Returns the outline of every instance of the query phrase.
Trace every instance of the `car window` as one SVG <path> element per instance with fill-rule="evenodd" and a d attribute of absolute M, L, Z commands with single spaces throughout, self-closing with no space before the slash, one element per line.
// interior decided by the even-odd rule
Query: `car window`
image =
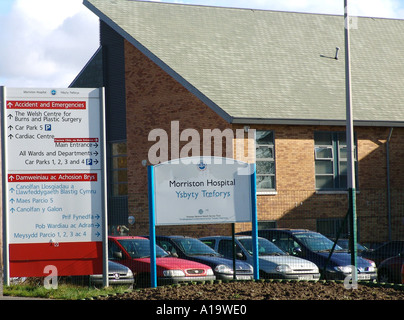
<path fill-rule="evenodd" d="M 173 242 L 187 255 L 217 255 L 217 253 L 211 248 L 201 241 L 197 239 L 191 238 L 179 238 L 177 239 L 173 239 Z"/>
<path fill-rule="evenodd" d="M 322 235 L 318 233 L 312 232 L 303 232 L 305 233 L 301 233 L 295 234 L 296 238 L 305 246 L 310 250 L 315 252 L 322 251 L 329 251 L 333 248 L 334 242 Z M 335 250 L 343 250 L 339 245 L 335 245 Z"/>
<path fill-rule="evenodd" d="M 111 260 L 119 260 L 115 254 L 113 253 L 121 253 L 122 251 L 116 243 L 112 241 L 108 241 L 108 259 Z"/>
<path fill-rule="evenodd" d="M 226 257 L 231 257 L 233 256 L 232 243 L 231 241 L 227 240 L 220 240 L 218 246 L 218 252 Z"/>
<path fill-rule="evenodd" d="M 120 239 L 118 241 L 129 255 L 133 258 L 146 258 L 150 257 L 150 243 L 148 239 Z M 156 257 L 161 257 L 168 256 L 168 253 L 166 252 L 158 246 L 156 246 Z"/>
<path fill-rule="evenodd" d="M 287 253 L 292 254 L 293 253 L 295 249 L 300 248 L 300 245 L 290 236 L 286 234 L 283 234 L 281 235 L 275 239 L 274 239 L 273 243 L 277 246 L 282 250 Z"/>
<path fill-rule="evenodd" d="M 164 250 L 172 254 L 177 254 L 177 250 L 175 248 L 169 241 L 163 240 L 156 240 L 158 245 Z"/>
<path fill-rule="evenodd" d="M 262 238 L 258 240 L 258 254 L 259 256 L 270 255 L 284 255 L 285 253 L 275 245 L 271 242 L 266 239 Z M 253 253 L 253 249 L 252 238 L 243 238 L 239 239 L 239 241 L 248 252 L 251 256 Z"/>
<path fill-rule="evenodd" d="M 218 245 L 218 252 L 224 256 L 224 257 L 232 259 L 233 257 L 233 249 L 232 240 L 228 240 L 224 239 L 226 240 L 220 240 L 220 241 Z M 238 253 L 242 253 L 242 251 L 238 244 L 236 242 L 236 254 Z"/>
<path fill-rule="evenodd" d="M 210 247 L 210 248 L 215 249 L 215 240 L 206 239 L 202 239 L 204 240 L 200 240 L 204 243 Z"/>

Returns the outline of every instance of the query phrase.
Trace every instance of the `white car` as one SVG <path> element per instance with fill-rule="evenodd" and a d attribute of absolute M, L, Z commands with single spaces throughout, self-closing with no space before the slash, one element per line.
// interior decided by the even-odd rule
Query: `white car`
<path fill-rule="evenodd" d="M 264 238 L 258 237 L 259 268 L 260 278 L 277 279 L 312 280 L 317 280 L 321 277 L 318 267 L 313 263 L 304 259 L 288 255 L 271 242 Z M 200 238 L 200 240 L 224 256 L 231 259 L 233 255 L 232 237 L 226 236 L 212 236 Z M 236 252 L 236 258 L 243 260 L 253 265 L 252 236 L 235 236 Z"/>

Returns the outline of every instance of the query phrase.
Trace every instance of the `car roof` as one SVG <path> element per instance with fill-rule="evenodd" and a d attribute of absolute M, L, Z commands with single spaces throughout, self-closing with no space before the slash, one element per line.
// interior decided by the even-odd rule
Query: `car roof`
<path fill-rule="evenodd" d="M 208 236 L 199 238 L 199 240 L 214 239 L 232 239 L 232 236 L 223 236 L 218 235 L 214 236 Z M 235 238 L 238 239 L 252 238 L 252 236 L 248 235 L 235 235 Z M 257 237 L 260 239 L 266 239 L 262 237 L 261 237 Z"/>
<path fill-rule="evenodd" d="M 188 237 L 190 236 L 176 235 L 157 235 L 156 238 L 160 238 L 177 239 L 196 239 L 198 238 Z"/>
<path fill-rule="evenodd" d="M 258 232 L 267 231 L 279 231 L 291 233 L 308 232 L 317 232 L 315 231 L 314 231 L 306 229 L 300 229 L 282 228 L 274 228 L 270 229 L 262 229 L 258 230 Z"/>
<path fill-rule="evenodd" d="M 108 236 L 108 239 L 114 239 L 118 240 L 125 239 L 141 239 L 148 240 L 147 238 L 139 236 Z"/>

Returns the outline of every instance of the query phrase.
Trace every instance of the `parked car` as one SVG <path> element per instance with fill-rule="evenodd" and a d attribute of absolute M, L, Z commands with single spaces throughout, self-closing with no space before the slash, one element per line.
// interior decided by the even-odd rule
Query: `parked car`
<path fill-rule="evenodd" d="M 233 268 L 233 260 L 226 258 L 199 240 L 191 237 L 179 236 L 156 236 L 156 243 L 166 251 L 180 258 L 199 262 L 207 265 L 211 267 L 216 275 L 216 279 L 227 280 L 232 280 L 234 275 Z M 249 264 L 245 262 L 236 260 L 236 280 L 253 280 L 253 267 Z"/>
<path fill-rule="evenodd" d="M 283 279 L 294 279 L 299 280 L 303 279 L 310 280 L 318 280 L 320 276 L 318 268 L 314 263 L 297 257 L 293 257 L 288 255 L 273 244 L 264 238 L 258 238 L 259 265 L 259 270 L 260 278 Z M 225 236 L 200 237 L 201 241 L 205 243 L 218 252 L 230 259 L 233 255 L 233 251 L 232 238 Z M 237 258 L 244 260 L 253 265 L 252 236 L 235 236 Z"/>
<path fill-rule="evenodd" d="M 151 282 L 150 273 L 151 275 L 150 247 L 150 243 L 149 239 L 143 237 L 127 236 L 108 236 L 108 252 L 110 260 L 114 260 L 130 268 L 134 274 L 136 285 L 141 286 L 150 286 Z M 207 265 L 193 261 L 178 258 L 170 256 L 166 251 L 156 245 L 156 264 L 157 284 L 160 285 L 196 281 L 207 281 L 216 279 L 212 269 Z"/>
<path fill-rule="evenodd" d="M 307 230 L 293 229 L 264 229 L 258 231 L 258 235 L 267 239 L 292 256 L 297 256 L 310 261 L 316 264 L 325 279 L 343 280 L 352 274 L 351 259 L 351 254 L 337 245 L 328 262 L 327 261 L 334 243 L 330 239 L 319 233 Z M 372 281 L 377 279 L 377 271 L 375 263 L 373 261 L 357 256 L 357 270 L 358 280 L 370 280 Z M 251 231 L 239 233 L 240 234 L 251 234 Z"/>
<path fill-rule="evenodd" d="M 404 252 L 404 241 L 400 241 L 399 240 L 395 241 L 390 241 L 380 246 L 373 250 L 367 250 L 362 252 L 361 255 L 363 257 L 375 261 L 376 265 L 378 265 L 384 260 L 388 258 L 396 256 L 402 252 Z"/>
<path fill-rule="evenodd" d="M 404 284 L 404 251 L 398 255 L 394 257 L 389 258 L 381 262 L 378 267 L 378 281 L 380 282 L 391 283 Z"/>
<path fill-rule="evenodd" d="M 133 273 L 130 268 L 118 263 L 112 261 L 108 261 L 108 281 L 110 286 L 127 286 L 128 288 L 132 288 L 134 284 L 134 278 Z M 90 285 L 99 286 L 104 286 L 103 279 L 103 274 L 97 274 L 95 275 L 90 275 L 89 279 Z"/>

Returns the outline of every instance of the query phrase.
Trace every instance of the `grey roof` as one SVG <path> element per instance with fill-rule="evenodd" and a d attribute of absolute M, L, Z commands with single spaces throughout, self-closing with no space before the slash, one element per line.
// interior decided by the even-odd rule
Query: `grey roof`
<path fill-rule="evenodd" d="M 84 0 L 84 4 L 104 21 L 228 121 L 234 123 L 344 124 L 346 116 L 345 91 L 344 16 L 202 6 L 127 0 Z M 352 102 L 355 125 L 403 126 L 404 122 L 404 20 L 359 17 L 353 20 L 355 28 L 350 30 L 351 46 Z M 338 60 L 334 59 L 336 47 L 340 47 Z"/>

